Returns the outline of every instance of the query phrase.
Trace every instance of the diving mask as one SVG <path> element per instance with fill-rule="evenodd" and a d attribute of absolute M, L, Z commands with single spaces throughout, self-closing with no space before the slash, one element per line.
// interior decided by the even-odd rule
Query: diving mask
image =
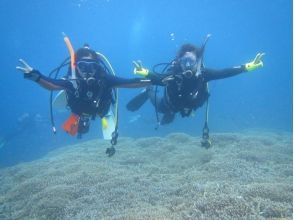
<path fill-rule="evenodd" d="M 82 78 L 86 79 L 92 77 L 94 77 L 97 72 L 99 68 L 99 65 L 97 61 L 93 60 L 80 60 L 82 61 L 78 61 L 76 64 L 78 71 L 78 72 Z"/>
<path fill-rule="evenodd" d="M 196 69 L 197 59 L 195 54 L 191 52 L 186 52 L 183 57 L 182 57 L 179 59 L 180 65 L 183 71 L 192 71 Z"/>

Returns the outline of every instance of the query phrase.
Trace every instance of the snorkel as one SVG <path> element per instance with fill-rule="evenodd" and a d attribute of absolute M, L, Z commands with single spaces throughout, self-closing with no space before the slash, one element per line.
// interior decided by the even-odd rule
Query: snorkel
<path fill-rule="evenodd" d="M 196 70 L 196 77 L 198 77 L 201 73 L 201 68 L 203 65 L 203 59 L 206 43 L 207 45 L 208 40 L 211 36 L 211 34 L 207 34 L 207 35 L 201 47 L 200 54 L 200 56 L 199 56 L 197 65 Z"/>
<path fill-rule="evenodd" d="M 75 63 L 75 55 L 74 50 L 71 43 L 69 39 L 65 34 L 66 33 L 63 33 L 64 37 L 64 40 L 70 55 L 71 73 L 71 78 L 74 88 L 77 88 L 77 82 L 76 84 L 77 77 L 76 79 Z"/>

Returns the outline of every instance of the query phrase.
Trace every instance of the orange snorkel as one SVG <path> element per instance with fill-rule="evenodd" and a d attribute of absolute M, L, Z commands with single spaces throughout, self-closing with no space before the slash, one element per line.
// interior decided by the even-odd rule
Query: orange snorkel
<path fill-rule="evenodd" d="M 77 86 L 76 81 L 77 77 L 76 79 L 75 63 L 75 55 L 74 50 L 70 41 L 68 37 L 63 33 L 64 37 L 64 40 L 67 47 L 70 55 L 71 65 L 71 78 L 74 88 L 78 87 Z"/>
<path fill-rule="evenodd" d="M 75 53 L 72 45 L 68 37 L 63 33 L 64 37 L 64 40 L 70 55 L 71 73 L 71 80 L 74 87 L 75 88 L 77 88 L 76 78 L 75 63 Z M 63 128 L 65 131 L 73 136 L 77 134 L 78 130 L 79 120 L 80 117 L 77 115 L 73 113 L 72 113 L 68 120 L 63 124 Z"/>

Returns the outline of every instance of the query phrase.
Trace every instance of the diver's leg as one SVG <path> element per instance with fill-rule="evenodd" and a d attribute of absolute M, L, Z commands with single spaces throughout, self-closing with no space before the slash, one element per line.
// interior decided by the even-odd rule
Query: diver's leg
<path fill-rule="evenodd" d="M 166 109 L 163 104 L 163 97 L 159 97 L 156 93 L 156 91 L 155 91 L 153 86 L 150 86 L 146 88 L 147 90 L 148 96 L 152 104 L 157 110 L 157 111 L 161 113 L 165 113 Z"/>
<path fill-rule="evenodd" d="M 141 108 L 141 107 L 148 99 L 148 95 L 147 88 L 143 90 L 136 96 L 127 103 L 127 106 L 126 106 L 129 111 L 136 111 Z"/>
<path fill-rule="evenodd" d="M 157 109 L 157 111 L 164 114 L 160 122 L 161 125 L 169 124 L 170 123 L 174 120 L 175 116 L 175 113 L 169 108 L 167 103 L 165 99 L 165 97 L 158 97 L 156 94 L 155 90 L 149 88 L 148 92 L 149 98 L 151 102 Z"/>

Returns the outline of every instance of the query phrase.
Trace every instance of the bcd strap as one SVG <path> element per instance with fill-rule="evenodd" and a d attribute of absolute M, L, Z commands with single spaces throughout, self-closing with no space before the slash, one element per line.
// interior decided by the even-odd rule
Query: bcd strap
<path fill-rule="evenodd" d="M 203 132 L 202 137 L 204 139 L 209 139 L 209 129 L 207 124 L 206 122 L 203 128 Z"/>
<path fill-rule="evenodd" d="M 117 143 L 118 133 L 116 128 L 115 130 L 112 134 L 112 137 L 111 142 L 112 146 L 106 149 L 106 155 L 107 153 L 109 158 L 110 157 L 114 155 L 116 151 L 115 147 L 114 147 Z"/>
<path fill-rule="evenodd" d="M 208 114 L 209 106 L 208 97 L 206 103 L 206 108 L 205 123 L 203 129 L 202 137 L 201 146 L 206 148 L 207 149 L 211 147 L 211 142 L 209 138 L 209 134 L 208 121 Z"/>
<path fill-rule="evenodd" d="M 118 134 L 117 129 L 114 129 L 116 130 L 112 133 L 112 137 L 111 142 L 112 146 L 116 145 L 117 144 Z"/>
<path fill-rule="evenodd" d="M 112 133 L 112 136 L 111 141 L 110 141 L 112 146 L 106 149 L 106 155 L 107 153 L 109 157 L 113 156 L 114 155 L 116 151 L 114 146 L 117 144 L 118 134 L 118 121 L 119 117 L 118 116 L 118 112 L 116 108 L 116 114 L 117 114 L 115 129 Z"/>

